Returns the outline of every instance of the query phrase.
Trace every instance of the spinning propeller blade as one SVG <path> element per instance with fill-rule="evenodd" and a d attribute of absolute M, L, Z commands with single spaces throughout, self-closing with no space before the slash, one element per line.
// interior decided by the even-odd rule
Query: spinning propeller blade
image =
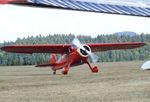
<path fill-rule="evenodd" d="M 91 53 L 90 56 L 92 60 L 93 63 L 96 63 L 98 60 L 98 56 L 93 53 Z"/>
<path fill-rule="evenodd" d="M 92 60 L 93 63 L 96 63 L 98 60 L 98 56 L 93 53 L 89 51 L 85 48 L 84 48 L 82 43 L 81 45 L 81 43 L 77 37 L 75 37 L 72 42 L 72 45 L 83 50 L 89 55 Z"/>
<path fill-rule="evenodd" d="M 82 46 L 81 42 L 79 41 L 77 37 L 75 37 L 72 42 L 72 45 L 79 48 Z"/>

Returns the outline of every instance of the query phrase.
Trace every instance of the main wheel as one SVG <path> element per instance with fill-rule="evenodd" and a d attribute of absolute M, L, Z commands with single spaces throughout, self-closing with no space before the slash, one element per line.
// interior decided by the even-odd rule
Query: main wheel
<path fill-rule="evenodd" d="M 97 73 L 99 70 L 97 66 L 94 66 L 92 70 L 93 73 Z"/>
<path fill-rule="evenodd" d="M 65 70 L 61 72 L 63 73 L 61 74 L 67 75 L 69 73 L 67 72 L 69 71 Z"/>

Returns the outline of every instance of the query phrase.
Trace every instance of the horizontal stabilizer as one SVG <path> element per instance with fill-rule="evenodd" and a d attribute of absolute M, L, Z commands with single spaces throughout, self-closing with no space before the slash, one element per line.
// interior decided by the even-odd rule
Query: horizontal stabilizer
<path fill-rule="evenodd" d="M 38 65 L 34 66 L 36 67 L 47 67 L 54 66 L 54 64 L 40 64 Z"/>

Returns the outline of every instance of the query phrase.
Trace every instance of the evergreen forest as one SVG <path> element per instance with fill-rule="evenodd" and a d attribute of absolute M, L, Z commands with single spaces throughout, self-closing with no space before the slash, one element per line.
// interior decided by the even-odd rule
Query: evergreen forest
<path fill-rule="evenodd" d="M 129 35 L 117 35 L 113 34 L 111 35 L 98 35 L 97 37 L 93 38 L 90 36 L 81 36 L 83 35 L 78 36 L 79 40 L 84 44 L 89 43 L 105 43 L 124 42 L 145 42 L 146 44 L 145 46 L 140 48 L 127 50 L 115 50 L 103 52 L 99 52 L 95 53 L 99 58 L 98 63 L 105 62 L 127 61 L 134 61 L 139 60 L 141 61 L 150 59 L 150 34 L 143 34 L 131 36 Z M 37 64 L 48 63 L 50 59 L 50 54 L 42 54 L 44 53 L 38 54 L 21 54 L 9 53 L 1 51 L 0 52 L 0 64 L 1 66 L 8 65 L 33 65 Z M 72 34 L 67 35 L 63 34 L 57 34 L 53 35 L 43 36 L 40 35 L 35 37 L 31 36 L 30 36 L 26 38 L 21 38 L 23 39 L 18 38 L 15 42 L 8 42 L 0 43 L 0 47 L 3 46 L 17 44 L 70 44 L 74 38 L 75 36 Z M 60 55 L 56 56 L 59 57 L 60 57 Z"/>

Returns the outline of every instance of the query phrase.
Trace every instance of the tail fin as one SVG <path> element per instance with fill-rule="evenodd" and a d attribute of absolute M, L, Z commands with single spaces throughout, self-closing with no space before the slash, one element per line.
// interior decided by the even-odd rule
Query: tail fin
<path fill-rule="evenodd" d="M 50 64 L 56 64 L 57 60 L 56 54 L 51 54 L 50 59 Z"/>
<path fill-rule="evenodd" d="M 56 64 L 57 60 L 56 54 L 51 54 L 50 59 L 50 63 L 46 64 L 35 65 L 37 66 L 34 67 L 45 67 L 54 66 Z"/>

